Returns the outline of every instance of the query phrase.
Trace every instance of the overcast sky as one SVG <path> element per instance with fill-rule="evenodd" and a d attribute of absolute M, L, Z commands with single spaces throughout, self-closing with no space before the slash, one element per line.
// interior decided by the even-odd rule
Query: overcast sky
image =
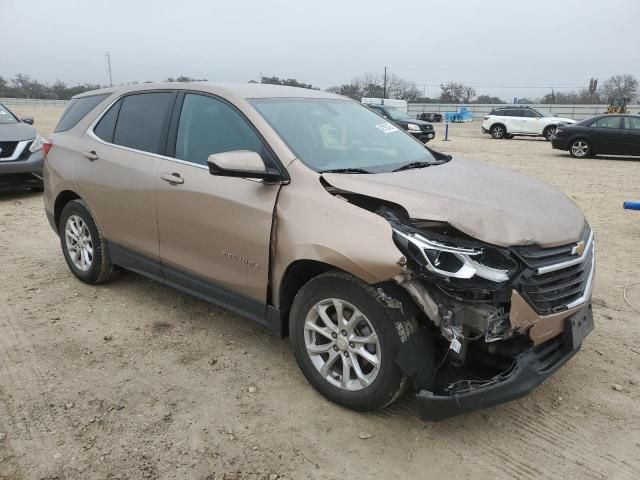
<path fill-rule="evenodd" d="M 437 95 L 440 82 L 457 81 L 476 87 L 476 91 L 508 98 L 545 95 L 551 86 L 563 90 L 585 87 L 592 75 L 602 80 L 614 73 L 630 73 L 640 77 L 640 0 L 438 0 L 385 0 L 224 0 L 0 0 L 0 75 L 6 78 L 22 73 L 48 83 L 59 79 L 70 84 L 87 82 L 109 84 L 104 53 L 110 51 L 114 83 L 164 79 L 170 76 L 184 75 L 218 81 L 247 81 L 264 75 L 294 78 L 324 88 L 345 82 L 362 72 L 382 71 L 386 64 L 394 74 L 415 82 L 429 96 Z"/>

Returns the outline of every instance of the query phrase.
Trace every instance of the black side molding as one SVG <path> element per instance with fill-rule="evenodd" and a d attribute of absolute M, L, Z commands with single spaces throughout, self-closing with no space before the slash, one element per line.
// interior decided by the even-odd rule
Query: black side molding
<path fill-rule="evenodd" d="M 283 323 L 280 310 L 273 306 L 216 284 L 205 279 L 193 273 L 168 265 L 160 263 L 159 259 L 154 259 L 117 244 L 107 241 L 113 264 L 155 280 L 250 319 L 258 323 L 277 336 L 283 337 Z"/>

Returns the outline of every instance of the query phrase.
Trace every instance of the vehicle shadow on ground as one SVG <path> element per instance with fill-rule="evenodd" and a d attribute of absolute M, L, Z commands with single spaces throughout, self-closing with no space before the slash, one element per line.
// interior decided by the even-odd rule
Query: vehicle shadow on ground
<path fill-rule="evenodd" d="M 26 199 L 35 197 L 43 195 L 42 193 L 29 190 L 21 189 L 2 189 L 0 192 L 0 201 L 5 201 Z"/>

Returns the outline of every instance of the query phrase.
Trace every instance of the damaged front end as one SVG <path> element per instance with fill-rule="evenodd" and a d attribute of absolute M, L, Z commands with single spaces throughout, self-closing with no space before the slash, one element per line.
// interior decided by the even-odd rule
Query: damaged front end
<path fill-rule="evenodd" d="M 593 328 L 590 298 L 594 272 L 593 235 L 587 225 L 583 239 L 576 244 L 544 249 L 531 246 L 506 248 L 484 243 L 468 236 L 445 223 L 410 219 L 402 209 L 382 205 L 376 212 L 391 223 L 395 243 L 404 255 L 403 264 L 406 274 L 395 280 L 413 299 L 424 315 L 420 340 L 407 343 L 396 362 L 414 379 L 421 418 L 428 420 L 438 420 L 521 397 L 560 368 L 580 347 L 582 340 Z M 427 349 L 434 353 L 433 359 L 425 359 Z"/>

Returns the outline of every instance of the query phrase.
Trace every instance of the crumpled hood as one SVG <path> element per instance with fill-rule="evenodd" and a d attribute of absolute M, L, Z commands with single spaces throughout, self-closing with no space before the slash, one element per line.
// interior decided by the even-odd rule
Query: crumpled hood
<path fill-rule="evenodd" d="M 332 185 L 340 189 L 389 201 L 403 206 L 412 218 L 447 222 L 459 230 L 479 240 L 501 246 L 536 244 L 542 247 L 550 247 L 572 243 L 580 240 L 586 219 L 576 204 L 565 195 L 547 184 L 517 172 L 488 165 L 481 162 L 464 160 L 456 158 L 445 164 L 393 173 L 373 174 L 323 174 L 324 178 Z"/>
<path fill-rule="evenodd" d="M 16 123 L 14 124 L 0 124 L 0 141 L 4 142 L 7 141 L 17 141 L 30 140 L 36 137 L 36 129 L 27 123 Z"/>

